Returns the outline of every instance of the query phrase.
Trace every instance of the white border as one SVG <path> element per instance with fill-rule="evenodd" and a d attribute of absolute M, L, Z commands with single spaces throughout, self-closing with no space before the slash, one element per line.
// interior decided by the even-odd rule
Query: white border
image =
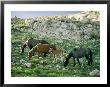
<path fill-rule="evenodd" d="M 4 7 L 4 40 L 4 73 L 4 83 L 7 84 L 107 84 L 107 4 L 36 4 L 5 4 Z M 100 11 L 100 44 L 100 77 L 11 77 L 11 11 Z"/>

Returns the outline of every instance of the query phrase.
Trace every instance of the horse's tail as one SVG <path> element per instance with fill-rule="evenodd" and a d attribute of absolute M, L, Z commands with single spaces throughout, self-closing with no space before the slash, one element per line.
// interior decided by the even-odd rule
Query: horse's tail
<path fill-rule="evenodd" d="M 26 41 L 23 45 L 21 49 L 21 55 L 24 51 L 24 49 L 27 45 L 28 41 Z"/>
<path fill-rule="evenodd" d="M 91 50 L 89 48 L 90 52 L 90 62 L 92 65 L 93 60 L 92 56 L 93 54 Z"/>

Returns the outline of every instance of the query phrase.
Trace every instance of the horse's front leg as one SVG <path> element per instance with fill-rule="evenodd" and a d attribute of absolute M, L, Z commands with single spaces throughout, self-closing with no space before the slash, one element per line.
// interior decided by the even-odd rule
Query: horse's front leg
<path fill-rule="evenodd" d="M 54 58 L 53 63 L 57 62 L 56 61 L 56 57 L 54 53 L 53 56 L 54 54 Z"/>
<path fill-rule="evenodd" d="M 38 59 L 40 57 L 41 53 L 39 51 L 38 54 Z"/>
<path fill-rule="evenodd" d="M 75 58 L 73 58 L 74 63 L 73 68 L 75 65 Z"/>
<path fill-rule="evenodd" d="M 44 57 L 48 56 L 47 55 L 47 53 L 44 53 Z"/>
<path fill-rule="evenodd" d="M 77 60 L 80 66 L 81 66 L 81 62 L 80 64 L 79 59 L 78 57 Z"/>

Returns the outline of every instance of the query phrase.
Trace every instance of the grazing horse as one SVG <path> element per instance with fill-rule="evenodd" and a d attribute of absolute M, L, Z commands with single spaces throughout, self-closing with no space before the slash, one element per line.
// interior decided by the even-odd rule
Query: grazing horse
<path fill-rule="evenodd" d="M 68 55 L 66 58 L 66 61 L 64 63 L 64 67 L 66 67 L 68 65 L 70 57 L 71 58 L 72 57 L 74 61 L 74 67 L 75 65 L 75 60 L 76 58 L 79 64 L 80 65 L 81 65 L 79 61 L 79 58 L 86 57 L 87 61 L 88 59 L 88 63 L 89 67 L 91 63 L 92 65 L 93 60 L 92 57 L 92 53 L 91 49 L 87 48 L 74 48 Z"/>
<path fill-rule="evenodd" d="M 56 50 L 52 50 L 52 52 L 54 56 L 54 61 L 52 62 L 57 62 L 57 61 L 60 56 L 60 59 L 63 54 L 63 50 L 59 48 L 56 48 Z"/>
<path fill-rule="evenodd" d="M 45 44 L 49 44 L 47 41 L 43 40 L 38 40 L 31 38 L 27 40 L 23 45 L 21 49 L 21 55 L 24 51 L 24 49 L 27 45 L 28 46 L 30 50 L 36 45 L 40 43 Z M 34 54 L 33 53 L 33 55 L 34 55 Z"/>
<path fill-rule="evenodd" d="M 30 60 L 32 58 L 32 54 L 35 52 L 36 52 L 38 53 L 38 58 L 39 56 L 39 55 L 43 55 L 43 53 L 45 58 L 46 56 L 46 54 L 49 53 L 50 49 L 52 50 L 56 50 L 56 46 L 54 45 L 46 44 L 42 44 L 40 43 L 38 44 L 31 49 L 28 53 L 28 56 Z"/>

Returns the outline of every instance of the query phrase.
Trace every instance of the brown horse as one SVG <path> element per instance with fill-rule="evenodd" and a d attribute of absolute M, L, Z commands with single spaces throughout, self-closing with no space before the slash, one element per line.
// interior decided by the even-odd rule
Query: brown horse
<path fill-rule="evenodd" d="M 35 52 L 37 52 L 38 53 L 38 58 L 39 56 L 39 55 L 43 55 L 43 53 L 45 58 L 47 53 L 48 54 L 51 48 L 51 50 L 56 50 L 56 46 L 54 45 L 46 44 L 42 44 L 40 43 L 38 44 L 31 49 L 28 53 L 28 56 L 30 60 L 32 58 L 32 54 Z"/>
<path fill-rule="evenodd" d="M 54 54 L 54 59 L 53 63 L 58 61 L 59 57 L 60 59 L 62 55 L 63 57 L 63 50 L 57 47 L 56 50 L 52 50 L 53 56 Z"/>
<path fill-rule="evenodd" d="M 43 40 L 38 40 L 31 38 L 26 41 L 25 42 L 22 47 L 21 50 L 21 55 L 23 53 L 26 46 L 28 46 L 30 50 L 36 45 L 40 43 L 45 44 L 49 44 L 47 41 Z M 33 54 L 34 54 L 34 53 L 33 52 Z"/>

